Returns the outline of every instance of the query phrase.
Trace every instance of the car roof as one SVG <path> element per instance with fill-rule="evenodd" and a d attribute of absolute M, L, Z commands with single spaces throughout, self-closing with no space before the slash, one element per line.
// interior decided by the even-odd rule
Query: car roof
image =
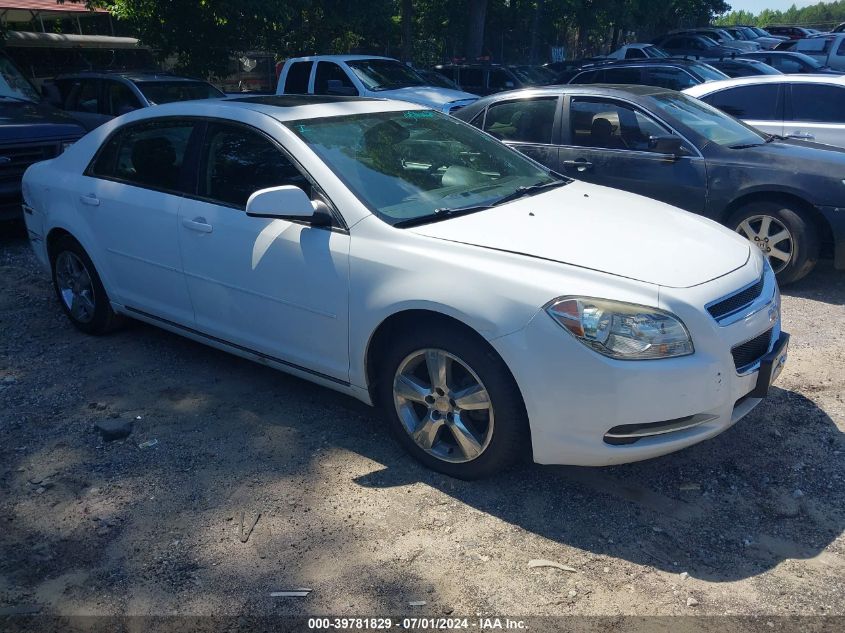
<path fill-rule="evenodd" d="M 797 83 L 824 84 L 845 86 L 845 76 L 835 75 L 789 74 L 780 75 L 763 75 L 735 78 L 724 80 L 709 82 L 688 88 L 683 91 L 687 94 L 698 97 L 728 88 L 750 85 L 766 84 Z"/>
<path fill-rule="evenodd" d="M 609 84 L 567 84 L 551 86 L 528 88 L 497 93 L 484 97 L 467 107 L 458 111 L 458 115 L 465 111 L 477 111 L 488 104 L 503 100 L 550 96 L 556 96 L 569 93 L 589 94 L 595 96 L 627 98 L 632 97 L 650 97 L 668 93 L 674 94 L 675 91 L 654 86 Z"/>
<path fill-rule="evenodd" d="M 334 55 L 315 55 L 289 58 L 287 61 L 328 61 L 343 62 L 376 59 L 384 60 L 399 61 L 394 58 L 374 55 L 362 55 L 340 54 L 336 54 Z"/>
<path fill-rule="evenodd" d="M 621 66 L 639 66 L 643 65 L 656 66 L 682 66 L 687 67 L 698 66 L 707 64 L 707 60 L 701 60 L 670 57 L 658 58 L 636 59 L 620 60 L 615 59 L 599 60 L 585 64 L 578 69 L 585 71 L 601 68 Z"/>
<path fill-rule="evenodd" d="M 177 76 L 167 73 L 128 71 L 83 71 L 81 72 L 62 74 L 56 77 L 56 79 L 108 78 L 112 79 L 117 78 L 122 78 L 134 82 L 157 81 L 189 82 L 205 81 L 201 79 Z"/>
<path fill-rule="evenodd" d="M 416 110 L 425 110 L 425 107 L 404 101 L 351 96 L 295 95 L 268 95 L 264 96 L 238 96 L 221 99 L 195 101 L 175 102 L 137 110 L 131 114 L 144 118 L 155 116 L 196 116 L 200 105 L 204 116 L 211 114 L 225 116 L 226 111 L 234 113 L 241 109 L 262 113 L 281 122 L 295 120 L 312 119 L 345 115 Z"/>

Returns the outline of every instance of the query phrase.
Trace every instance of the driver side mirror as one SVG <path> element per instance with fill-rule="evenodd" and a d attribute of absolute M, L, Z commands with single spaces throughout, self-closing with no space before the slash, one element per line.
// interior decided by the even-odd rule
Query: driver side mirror
<path fill-rule="evenodd" d="M 668 135 L 664 136 L 650 136 L 648 143 L 648 147 L 650 151 L 661 154 L 678 158 L 689 155 L 689 151 L 684 146 L 684 139 L 674 135 Z"/>
<path fill-rule="evenodd" d="M 306 193 L 301 188 L 290 185 L 285 185 L 260 190 L 255 192 L 249 197 L 246 207 L 246 214 L 251 217 L 255 217 L 296 221 L 308 221 L 313 226 L 331 226 L 333 222 L 332 216 L 326 205 L 321 202 L 312 202 Z"/>

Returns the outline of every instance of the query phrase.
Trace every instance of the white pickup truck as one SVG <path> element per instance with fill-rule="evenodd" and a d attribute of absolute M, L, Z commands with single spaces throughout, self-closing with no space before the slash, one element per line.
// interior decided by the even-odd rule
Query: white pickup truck
<path fill-rule="evenodd" d="M 473 102 L 479 97 L 470 93 L 429 85 L 426 80 L 410 67 L 395 59 L 385 57 L 356 55 L 320 55 L 287 59 L 280 74 L 276 94 L 306 94 L 373 97 L 403 100 L 428 107 L 449 114 Z"/>
<path fill-rule="evenodd" d="M 805 54 L 814 58 L 824 66 L 840 71 L 845 72 L 845 33 L 831 33 L 799 40 L 791 50 Z"/>

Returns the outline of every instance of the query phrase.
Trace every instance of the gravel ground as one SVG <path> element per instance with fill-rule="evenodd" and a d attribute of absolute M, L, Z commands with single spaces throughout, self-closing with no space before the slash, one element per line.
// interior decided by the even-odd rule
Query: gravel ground
<path fill-rule="evenodd" d="M 486 481 L 468 483 L 447 479 L 418 466 L 387 438 L 376 413 L 352 399 L 139 323 L 102 339 L 77 333 L 64 318 L 18 227 L 4 227 L 0 241 L 0 616 L 33 607 L 47 614 L 242 614 L 591 615 L 741 614 L 750 616 L 845 614 L 845 403 L 845 275 L 823 265 L 803 282 L 784 291 L 785 329 L 793 334 L 790 360 L 770 398 L 731 430 L 692 449 L 643 463 L 602 469 L 528 466 Z M 103 420 L 132 422 L 129 439 L 104 443 L 94 425 Z M 301 587 L 314 590 L 305 598 L 272 598 L 269 592 Z M 573 569 L 529 568 L 531 559 L 549 559 Z"/>

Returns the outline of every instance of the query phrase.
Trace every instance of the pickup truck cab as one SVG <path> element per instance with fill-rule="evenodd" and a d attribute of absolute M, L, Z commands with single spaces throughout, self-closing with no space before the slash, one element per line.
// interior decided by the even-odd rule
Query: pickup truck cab
<path fill-rule="evenodd" d="M 812 57 L 824 66 L 840 71 L 845 71 L 845 33 L 834 33 L 811 37 L 804 39 L 798 40 L 792 50 Z"/>
<path fill-rule="evenodd" d="M 448 114 L 468 105 L 477 99 L 476 95 L 461 91 L 432 85 L 413 69 L 397 60 L 385 57 L 357 55 L 321 55 L 288 59 L 282 68 L 276 94 L 305 94 L 371 97 L 402 100 L 431 108 Z"/>
<path fill-rule="evenodd" d="M 23 174 L 31 164 L 58 156 L 67 147 L 85 134 L 85 130 L 71 117 L 42 101 L 36 89 L 4 53 L 0 52 L 0 221 L 19 219 L 22 213 L 21 180 Z"/>

